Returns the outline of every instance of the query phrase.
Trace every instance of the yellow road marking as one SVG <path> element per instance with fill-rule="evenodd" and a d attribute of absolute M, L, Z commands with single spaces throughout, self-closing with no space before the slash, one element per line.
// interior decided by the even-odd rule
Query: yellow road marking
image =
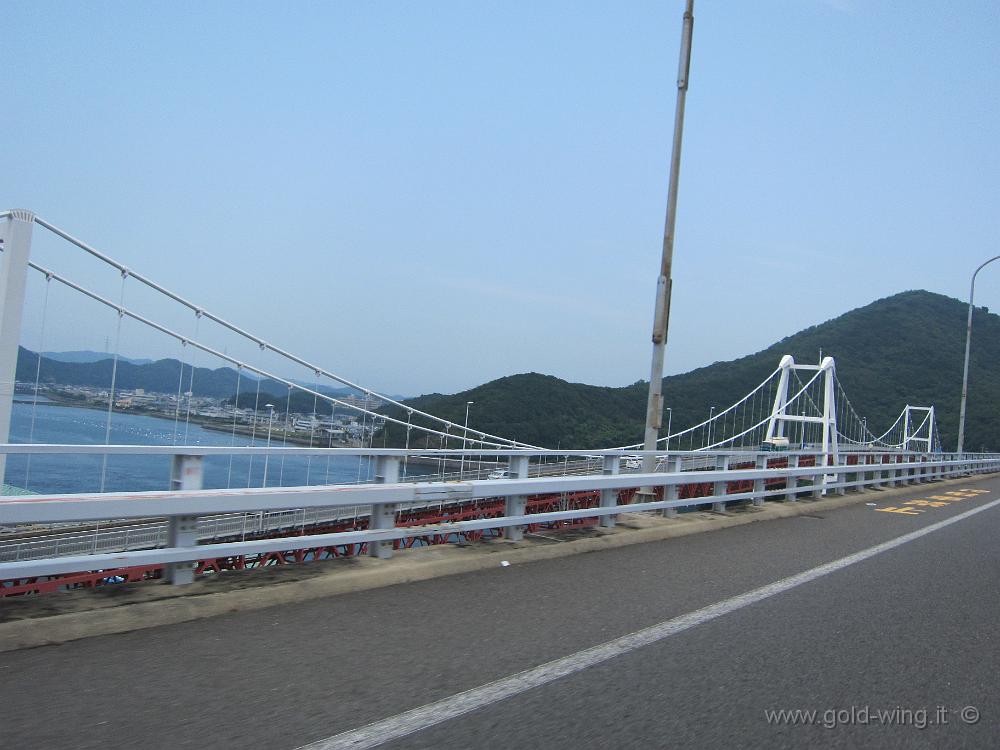
<path fill-rule="evenodd" d="M 894 506 L 889 506 L 884 508 L 876 508 L 876 512 L 884 512 L 897 513 L 911 515 L 916 515 L 925 511 L 914 508 L 904 508 L 902 507 L 898 508 Z"/>
<path fill-rule="evenodd" d="M 942 508 L 971 497 L 975 497 L 981 494 L 988 494 L 991 490 L 970 488 L 966 488 L 958 490 L 949 491 L 944 494 L 931 495 L 912 500 L 901 501 L 901 507 L 891 506 L 874 509 L 880 512 L 897 513 L 907 515 L 916 515 L 923 512 L 928 508 Z"/>

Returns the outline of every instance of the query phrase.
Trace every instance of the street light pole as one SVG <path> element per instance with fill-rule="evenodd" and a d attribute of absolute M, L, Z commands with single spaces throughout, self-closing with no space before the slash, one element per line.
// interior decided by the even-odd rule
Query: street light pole
<path fill-rule="evenodd" d="M 710 408 L 709 420 L 707 425 L 708 429 L 708 442 L 706 447 L 712 445 L 713 435 L 713 428 L 714 426 L 712 420 L 713 419 L 715 406 L 713 404 Z"/>
<path fill-rule="evenodd" d="M 460 466 L 460 480 L 464 475 L 465 454 L 467 439 L 467 429 L 469 417 L 469 407 L 475 403 L 472 401 L 467 401 L 466 403 L 465 420 L 463 430 L 463 439 L 462 448 L 463 452 L 461 457 Z"/>
<path fill-rule="evenodd" d="M 685 104 L 689 78 L 693 24 L 693 0 L 687 0 L 683 20 L 677 83 L 677 96 L 667 201 L 660 270 L 657 280 L 652 337 L 653 348 L 643 448 L 647 453 L 643 456 L 642 473 L 651 473 L 655 467 L 655 452 L 662 420 L 662 383 L 665 349 L 667 340 L 672 280 L 672 261 Z M 645 487 L 639 491 L 647 495 L 652 493 L 652 488 Z"/>
<path fill-rule="evenodd" d="M 961 454 L 963 450 L 967 400 L 968 374 L 969 369 L 974 293 L 976 276 L 987 264 L 1000 259 L 1000 255 L 991 258 L 980 265 L 973 274 L 971 279 L 967 323 L 967 333 L 964 360 L 963 376 L 957 448 L 957 453 Z"/>
<path fill-rule="evenodd" d="M 269 409 L 268 427 L 266 444 L 266 448 L 269 449 L 271 441 L 271 432 L 274 413 L 274 405 L 269 403 L 264 406 Z M 265 452 L 265 460 L 262 486 L 266 487 L 269 453 Z"/>

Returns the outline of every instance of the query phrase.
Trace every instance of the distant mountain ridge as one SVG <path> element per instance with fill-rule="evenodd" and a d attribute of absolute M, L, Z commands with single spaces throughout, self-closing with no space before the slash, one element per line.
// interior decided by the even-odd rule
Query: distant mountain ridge
<path fill-rule="evenodd" d="M 238 380 L 241 392 L 256 392 L 259 382 L 262 398 L 283 399 L 287 394 L 287 385 L 269 378 L 259 379 L 244 374 L 240 376 L 235 368 L 227 367 L 213 369 L 195 366 L 192 378 L 192 366 L 175 359 L 164 359 L 146 363 L 142 361 L 119 356 L 116 375 L 116 388 L 123 390 L 142 388 L 149 392 L 174 393 L 191 389 L 194 395 L 224 399 L 235 396 Z M 42 356 L 39 378 L 41 384 L 62 384 L 106 389 L 110 387 L 114 360 L 106 355 L 92 361 L 84 361 L 97 352 L 57 352 L 56 354 L 80 355 L 80 361 L 68 361 Z M 20 346 L 15 379 L 21 382 L 34 382 L 38 363 L 38 354 Z M 319 391 L 329 396 L 340 397 L 358 393 L 353 389 L 319 385 Z M 315 384 L 306 384 L 312 389 Z"/>
<path fill-rule="evenodd" d="M 711 406 L 722 408 L 742 397 L 776 367 L 782 355 L 791 354 L 803 362 L 818 361 L 819 352 L 836 357 L 839 377 L 859 414 L 866 417 L 872 429 L 887 428 L 905 405 L 935 405 L 943 446 L 955 448 L 967 309 L 965 302 L 926 291 L 909 291 L 879 300 L 794 334 L 757 353 L 664 379 L 664 400 L 672 411 L 674 430 L 704 420 Z M 474 401 L 469 422 L 472 428 L 542 446 L 604 447 L 638 442 L 642 436 L 647 386 L 643 381 L 619 388 L 570 383 L 550 375 L 527 373 L 504 377 L 454 395 L 429 394 L 406 400 L 406 404 L 462 424 L 466 401 Z M 1000 449 L 1000 317 L 978 307 L 974 313 L 966 445 L 970 449 Z M 172 358 L 141 365 L 121 359 L 118 366 L 117 388 L 174 393 L 191 383 L 191 368 Z M 67 363 L 43 356 L 40 382 L 109 387 L 113 360 Z M 228 368 L 194 368 L 193 390 L 196 395 L 228 399 L 236 393 L 237 370 Z M 17 380 L 34 383 L 38 354 L 22 348 L 18 355 Z M 260 380 L 262 404 L 270 401 L 280 408 L 287 396 L 287 386 L 272 380 Z M 300 392 L 292 398 L 292 411 L 312 409 L 309 396 Z M 240 392 L 255 392 L 259 381 L 243 376 Z M 335 397 L 352 394 L 351 389 L 323 387 L 324 392 Z M 405 436 L 389 430 L 388 444 L 402 444 Z M 400 410 L 386 409 L 390 413 L 406 416 Z"/>
<path fill-rule="evenodd" d="M 113 359 L 113 355 L 106 352 L 100 352 L 89 350 L 77 350 L 73 351 L 53 352 L 43 352 L 42 356 L 48 359 L 62 362 L 77 363 L 92 363 L 107 359 Z M 143 359 L 126 357 L 119 355 L 119 360 L 128 362 L 132 364 L 140 365 L 153 363 L 153 359 Z"/>
<path fill-rule="evenodd" d="M 776 368 L 782 355 L 791 354 L 800 362 L 818 362 L 820 350 L 836 359 L 839 378 L 858 413 L 867 418 L 872 429 L 887 429 L 906 405 L 935 405 L 941 438 L 946 450 L 955 448 L 968 303 L 919 289 L 884 298 L 792 335 L 757 353 L 663 379 L 664 405 L 671 407 L 674 431 L 706 419 L 712 406 L 722 409 L 745 395 Z M 473 401 L 469 427 L 545 447 L 597 448 L 638 442 L 642 439 L 648 383 L 642 381 L 618 389 L 573 383 L 535 372 L 504 377 L 454 395 L 430 394 L 408 400 L 406 404 L 462 424 L 466 401 Z M 967 450 L 1000 448 L 1000 317 L 982 308 L 975 309 L 966 436 Z M 399 444 L 403 438 L 400 430 L 390 428 L 389 444 Z"/>

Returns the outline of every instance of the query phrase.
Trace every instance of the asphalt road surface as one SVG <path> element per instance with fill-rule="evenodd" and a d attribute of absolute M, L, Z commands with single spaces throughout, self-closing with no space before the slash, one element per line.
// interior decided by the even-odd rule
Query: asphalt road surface
<path fill-rule="evenodd" d="M 351 747 L 411 748 L 998 747 L 1000 743 L 1000 507 L 1000 479 L 986 479 L 951 486 L 919 485 L 903 497 L 831 511 L 653 543 L 480 572 L 0 655 L 0 746 L 7 748 L 332 748 Z"/>

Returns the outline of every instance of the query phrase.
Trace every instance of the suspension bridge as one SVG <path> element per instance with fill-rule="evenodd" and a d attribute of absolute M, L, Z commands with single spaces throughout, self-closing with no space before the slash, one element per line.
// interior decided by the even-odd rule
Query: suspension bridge
<path fill-rule="evenodd" d="M 694 0 L 687 0 L 683 23 L 663 251 L 657 285 L 646 428 L 641 444 L 547 448 L 481 429 L 416 408 L 282 345 L 25 209 L 0 211 L 0 696 L 4 709 L 3 738 L 10 747 L 296 747 L 302 750 L 359 750 L 380 747 L 753 747 L 843 745 L 866 747 L 997 746 L 996 646 L 990 639 L 1000 612 L 991 572 L 997 563 L 1000 454 L 962 452 L 942 447 L 933 404 L 898 404 L 898 419 L 876 426 L 857 411 L 830 356 L 804 362 L 784 355 L 772 371 L 706 420 L 660 434 L 681 142 L 691 58 Z M 44 354 L 55 330 L 106 336 L 107 367 L 83 389 L 59 381 Z M 129 354 L 175 352 L 155 390 L 128 380 Z M 221 383 L 226 396 L 206 408 L 200 397 Z"/>
<path fill-rule="evenodd" d="M 851 675 L 884 663 L 891 674 L 912 668 L 896 656 L 899 638 L 918 643 L 926 626 L 963 644 L 962 624 L 996 620 L 969 570 L 988 565 L 993 482 L 1000 455 L 945 452 L 931 405 L 901 404 L 897 420 L 876 430 L 854 407 L 831 356 L 805 363 L 785 355 L 769 375 L 708 419 L 661 436 L 652 452 L 639 443 L 596 449 L 545 449 L 415 409 L 266 340 L 26 210 L 0 212 L 0 432 L 10 434 L 16 389 L 23 441 L 0 444 L 0 601 L 0 667 L 8 716 L 45 715 L 46 721 L 7 722 L 5 733 L 14 744 L 77 747 L 81 739 L 103 736 L 102 746 L 157 737 L 164 746 L 253 745 L 322 749 L 397 746 L 549 746 L 648 746 L 661 737 L 697 736 L 700 744 L 732 744 L 705 715 L 739 716 L 752 743 L 772 745 L 774 726 L 751 718 L 762 698 L 734 665 L 750 663 L 777 715 L 819 684 L 838 696 Z M 104 438 L 73 443 L 36 441 L 51 384 L 42 377 L 46 330 L 57 324 L 59 293 L 113 315 L 110 376 L 91 414 Z M 154 430 L 126 444 L 111 441 L 131 418 L 118 377 L 129 328 L 178 348 L 177 375 Z M 384 581 L 408 583 L 327 601 L 301 598 L 254 572 L 365 556 Z M 953 672 L 934 666 L 940 725 L 951 719 L 988 745 L 977 705 L 991 705 L 990 660 L 979 658 Z M 635 518 L 682 525 L 689 510 L 715 533 L 573 557 L 569 567 L 530 541 L 572 545 L 636 529 Z M 426 547 L 490 550 L 491 544 L 510 544 L 503 564 L 435 581 L 413 571 Z M 215 433 L 199 432 L 198 379 L 213 365 L 236 370 L 232 409 L 214 417 Z M 37 232 L 77 252 L 100 272 L 92 282 L 32 256 Z M 16 376 L 29 285 L 36 299 L 33 372 Z M 894 627 L 858 633 L 864 648 L 840 649 L 844 631 L 863 621 L 892 622 L 900 595 L 914 602 Z M 791 526 L 778 522 L 719 529 L 746 512 L 771 518 L 779 506 L 822 526 Z M 249 592 L 184 597 L 196 581 L 246 580 L 265 580 Z M 806 654 L 784 647 L 780 661 L 771 654 L 773 640 L 793 628 L 810 636 Z M 97 491 L 51 492 L 53 474 L 88 480 Z M 52 601 L 54 615 L 17 620 L 19 606 Z M 899 500 L 858 505 L 845 495 L 867 490 Z M 74 592 L 83 609 L 59 614 L 59 592 Z M 385 446 L 386 424 L 405 434 L 403 447 Z M 937 589 L 929 561 L 954 567 Z M 865 616 L 823 609 L 827 602 L 850 602 Z M 352 444 L 334 443 L 335 425 L 349 423 Z M 897 692 L 873 689 L 870 700 L 900 703 Z M 95 594 L 154 594 L 128 604 Z M 352 570 L 337 563 L 324 580 L 342 581 Z M 78 638 L 86 647 L 27 648 Z M 712 648 L 689 648 L 704 633 L 715 639 Z M 284 387 L 284 406 L 263 385 Z M 645 719 L 621 720 L 621 704 Z M 100 289 L 102 273 L 118 293 Z M 964 651 L 944 648 L 958 662 Z"/>
<path fill-rule="evenodd" d="M 596 449 L 545 449 L 423 412 L 270 342 L 26 210 L 3 211 L 3 288 L 0 370 L 5 380 L 0 407 L 0 431 L 9 432 L 22 317 L 29 280 L 39 285 L 38 350 L 44 352 L 45 328 L 53 325 L 50 301 L 56 288 L 114 316 L 112 366 L 103 404 L 104 438 L 101 444 L 44 444 L 33 441 L 43 383 L 41 355 L 34 358 L 34 382 L 20 382 L 31 415 L 27 441 L 2 445 L 0 469 L 12 460 L 6 476 L 15 492 L 0 502 L 0 597 L 166 578 L 179 585 L 205 574 L 363 554 L 386 558 L 396 549 L 502 536 L 514 540 L 541 529 L 613 526 L 619 512 L 656 512 L 671 516 L 684 509 L 725 507 L 777 498 L 788 500 L 980 471 L 994 464 L 991 456 L 943 453 L 932 406 L 902 404 L 896 422 L 876 431 L 859 415 L 841 384 L 833 357 L 806 364 L 787 356 L 743 397 L 701 422 L 662 436 L 651 453 L 640 443 Z M 115 445 L 110 442 L 123 393 L 117 381 L 125 325 L 179 347 L 178 367 L 169 445 Z M 198 373 L 213 365 L 236 370 L 235 394 L 253 399 L 251 423 L 244 422 L 236 398 L 217 445 L 187 445 Z M 36 261 L 30 253 L 35 232 L 43 232 L 88 259 L 118 287 L 116 298 L 100 290 L 100 280 L 89 283 Z M 44 466 L 83 457 L 98 459 L 95 494 L 38 494 L 31 483 L 44 485 Z M 109 472 L 129 476 L 128 460 L 157 458 L 163 468 L 159 486 L 108 488 Z M 333 445 L 333 431 L 318 432 L 318 415 L 344 415 L 356 427 L 353 446 Z M 275 407 L 260 387 L 267 380 L 286 389 L 279 430 L 272 431 Z M 404 431 L 406 444 L 399 449 L 377 444 L 390 423 Z M 353 479 L 330 482 L 330 462 L 357 464 Z M 307 418 L 309 439 L 289 444 L 289 428 L 298 416 Z M 351 389 L 358 397 L 331 395 L 332 386 Z M 641 470 L 639 458 L 654 458 L 652 473 Z M 305 405 L 306 413 L 295 415 L 292 404 Z"/>

